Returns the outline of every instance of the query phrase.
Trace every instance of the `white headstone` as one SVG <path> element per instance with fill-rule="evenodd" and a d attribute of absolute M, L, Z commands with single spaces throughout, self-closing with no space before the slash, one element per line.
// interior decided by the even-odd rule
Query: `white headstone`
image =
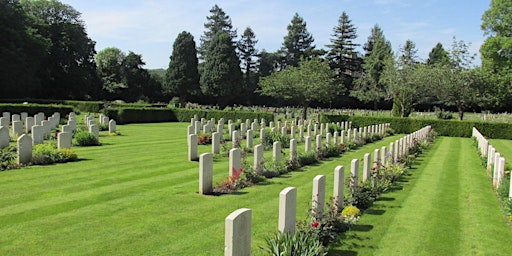
<path fill-rule="evenodd" d="M 295 233 L 296 219 L 296 212 L 297 190 L 295 187 L 287 187 L 280 192 L 279 201 L 279 214 L 278 227 L 278 231 L 282 233 L 288 233 L 292 234 Z"/>
<path fill-rule="evenodd" d="M 91 132 L 98 140 L 99 136 L 99 126 L 95 124 L 91 125 L 89 128 L 89 132 Z"/>
<path fill-rule="evenodd" d="M 326 177 L 323 175 L 317 175 L 313 180 L 312 202 L 312 211 L 314 212 L 314 216 L 322 215 L 324 209 L 325 201 L 325 183 Z"/>
<path fill-rule="evenodd" d="M 25 120 L 25 133 L 27 134 L 31 132 L 31 127 L 35 125 L 34 118 L 30 116 L 27 116 Z"/>
<path fill-rule="evenodd" d="M 334 170 L 334 182 L 333 195 L 335 202 L 334 202 L 337 206 L 339 210 L 343 205 L 344 197 L 344 166 L 337 166 Z"/>
<path fill-rule="evenodd" d="M 233 173 L 241 168 L 241 150 L 238 148 L 234 148 L 229 151 L 229 176 L 233 176 Z"/>
<path fill-rule="evenodd" d="M 215 154 L 219 154 L 220 152 L 220 144 L 221 134 L 217 132 L 213 132 L 215 133 L 212 133 L 212 153 Z"/>
<path fill-rule="evenodd" d="M 112 133 L 116 133 L 116 121 L 112 119 L 112 121 L 111 119 L 108 123 L 109 134 Z"/>
<path fill-rule="evenodd" d="M 253 167 L 254 171 L 257 171 L 261 169 L 261 165 L 263 164 L 264 156 L 264 146 L 261 144 L 259 144 L 254 147 L 254 158 Z"/>
<path fill-rule="evenodd" d="M 57 148 L 60 149 L 67 149 L 71 148 L 72 138 L 72 133 L 66 132 L 61 132 L 57 134 Z"/>
<path fill-rule="evenodd" d="M 4 126 L 0 126 L 0 149 L 2 149 L 8 146 L 10 141 L 10 139 L 8 127 Z"/>
<path fill-rule="evenodd" d="M 196 161 L 198 158 L 198 147 L 197 136 L 196 134 L 192 134 L 188 136 L 188 160 L 191 161 Z"/>
<path fill-rule="evenodd" d="M 42 126 L 38 125 L 34 125 L 33 127 L 32 125 L 31 133 L 33 141 L 33 145 L 40 144 L 42 144 L 44 139 L 43 128 Z"/>
<path fill-rule="evenodd" d="M 213 190 L 213 154 L 209 153 L 204 153 L 200 155 L 199 160 L 199 194 L 209 194 L 214 191 Z"/>
<path fill-rule="evenodd" d="M 281 143 L 280 141 L 275 141 L 273 144 L 273 158 L 275 162 L 279 162 L 282 160 L 282 156 L 281 147 L 282 149 Z"/>
<path fill-rule="evenodd" d="M 23 134 L 18 138 L 17 143 L 17 163 L 20 164 L 29 164 L 32 159 L 32 139 L 29 135 L 25 134 Z"/>
<path fill-rule="evenodd" d="M 14 135 L 19 137 L 20 136 L 24 133 L 23 130 L 23 124 L 21 120 L 19 119 L 15 121 L 13 119 L 12 124 L 12 131 Z"/>
<path fill-rule="evenodd" d="M 225 222 L 225 245 L 224 256 L 247 256 L 251 255 L 251 238 L 252 230 L 251 232 L 252 218 L 252 211 L 246 208 L 242 208 L 235 211 L 226 217 Z"/>

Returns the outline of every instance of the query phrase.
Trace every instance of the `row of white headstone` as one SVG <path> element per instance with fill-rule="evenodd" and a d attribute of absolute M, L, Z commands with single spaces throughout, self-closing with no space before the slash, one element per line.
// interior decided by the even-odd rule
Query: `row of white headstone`
<path fill-rule="evenodd" d="M 227 256 L 244 255 L 251 255 L 251 240 L 252 210 L 247 208 L 241 208 L 228 215 L 225 220 L 225 247 L 224 254 Z M 294 233 L 296 226 L 297 189 L 294 187 L 287 187 L 280 192 L 279 199 L 278 231 L 282 233 Z M 326 175 L 318 175 L 313 179 L 312 200 L 312 209 L 316 214 L 320 214 L 324 211 L 326 194 Z M 344 199 L 344 166 L 337 166 L 334 170 L 334 177 L 333 202 L 337 207 L 341 207 Z M 402 141 L 405 145 L 406 152 L 403 154 L 409 154 L 408 150 L 412 147 L 419 141 L 426 139 L 431 129 L 430 125 L 419 130 L 404 137 Z M 358 186 L 359 170 L 359 159 L 353 159 L 351 163 L 350 184 L 346 184 L 352 189 L 354 186 Z M 366 159 L 369 154 L 365 154 L 365 166 L 371 164 Z M 365 179 L 364 172 L 363 173 L 363 179 Z M 376 149 L 376 152 L 380 149 Z"/>
<path fill-rule="evenodd" d="M 487 161 L 486 168 L 487 172 L 491 172 L 490 175 L 492 178 L 493 184 L 493 188 L 498 189 L 501 185 L 503 179 L 505 175 L 505 166 L 506 160 L 489 142 L 480 132 L 477 128 L 473 127 L 472 133 L 472 137 L 476 138 L 478 146 L 477 147 L 482 157 L 486 157 Z M 512 198 L 512 175 L 511 177 L 511 181 L 509 194 L 509 198 Z"/>
<path fill-rule="evenodd" d="M 60 122 L 60 113 L 56 112 L 46 120 L 42 111 L 33 117 L 29 116 L 25 113 L 11 115 L 9 112 L 3 112 L 2 116 L 0 119 L 2 125 L 0 125 L 0 149 L 8 146 L 11 139 L 9 133 L 9 121 L 12 120 L 13 134 L 18 135 L 17 144 L 17 164 L 28 164 L 32 159 L 32 146 L 44 143 L 44 139 L 50 137 L 51 130 L 56 129 Z M 68 116 L 67 124 L 62 125 L 61 131 L 57 133 L 57 149 L 67 148 L 71 148 L 73 134 L 77 129 L 76 125 L 77 121 L 75 112 L 71 112 Z M 99 128 L 92 117 L 86 115 L 84 121 L 90 132 L 94 134 L 98 138 L 99 136 Z M 99 119 L 108 122 L 109 126 L 109 132 L 115 132 L 116 128 L 115 120 L 109 120 L 104 117 Z M 18 132 L 20 123 L 25 123 L 25 132 Z"/>
<path fill-rule="evenodd" d="M 326 123 L 316 123 L 312 120 L 305 120 L 300 119 L 293 122 L 286 121 L 282 126 L 281 121 L 277 121 L 277 126 L 274 126 L 274 122 L 269 122 L 269 127 L 272 132 L 279 132 L 283 134 L 290 134 L 293 139 L 298 131 L 299 135 L 299 141 L 302 142 L 306 131 L 306 136 L 315 136 L 319 134 L 326 137 L 330 132 L 330 124 Z M 198 135 L 201 131 L 205 133 L 217 132 L 223 135 L 223 130 L 225 121 L 222 117 L 217 123 L 214 117 L 209 120 L 203 118 L 199 121 L 196 115 L 195 117 L 191 119 L 191 123 L 188 127 L 188 135 L 194 134 Z M 357 132 L 361 137 L 366 137 L 372 134 L 384 134 L 385 130 L 389 128 L 389 124 L 384 124 L 377 126 L 360 127 L 359 130 L 355 129 L 351 129 L 353 123 L 350 121 L 336 123 L 337 127 L 346 132 L 347 136 L 351 136 L 352 131 L 354 135 L 354 139 Z M 248 118 L 245 122 L 237 121 L 239 124 L 239 131 L 242 136 L 245 137 L 248 130 L 256 131 L 259 129 L 264 129 L 266 126 L 266 122 L 263 118 L 259 123 L 257 119 L 254 119 L 252 123 Z M 232 134 L 235 129 L 235 125 L 232 120 L 228 120 L 228 134 Z"/>
<path fill-rule="evenodd" d="M 344 144 L 362 138 L 376 134 L 383 136 L 386 130 L 391 126 L 388 122 L 384 124 L 374 125 L 346 131 L 344 129 L 340 132 L 336 131 L 333 135 L 324 129 L 319 130 L 326 131 L 325 136 L 325 146 Z M 208 120 L 204 126 L 202 121 L 198 121 L 193 118 L 187 130 L 188 140 L 188 161 L 194 161 L 198 160 L 198 141 L 199 127 L 203 127 L 203 131 L 209 132 L 215 123 L 215 119 Z M 231 136 L 232 144 L 232 148 L 236 148 L 241 146 L 241 140 L 246 139 L 246 148 L 253 148 L 254 128 L 257 129 L 256 119 L 251 126 L 251 129 L 247 130 L 243 129 L 243 122 L 241 125 L 241 132 L 232 128 L 232 121 L 228 120 L 228 129 Z M 224 119 L 219 119 L 217 126 L 216 131 L 212 133 L 212 153 L 216 154 L 220 153 L 220 144 L 223 133 Z M 303 126 L 298 126 L 299 131 L 298 142 L 305 142 L 305 152 L 312 150 L 311 135 L 304 136 L 304 131 Z M 315 151 L 323 147 L 323 132 L 316 134 L 315 130 L 316 138 Z M 265 123 L 262 119 L 260 133 L 260 142 L 263 142 L 266 136 Z M 295 140 L 296 138 L 296 126 L 290 126 L 290 137 Z M 282 129 L 282 134 L 289 134 L 284 130 L 288 128 L 284 126 Z M 347 122 L 343 126 L 347 126 L 352 125 Z M 327 123 L 324 127 L 330 127 Z M 311 134 L 309 129 L 308 134 Z"/>

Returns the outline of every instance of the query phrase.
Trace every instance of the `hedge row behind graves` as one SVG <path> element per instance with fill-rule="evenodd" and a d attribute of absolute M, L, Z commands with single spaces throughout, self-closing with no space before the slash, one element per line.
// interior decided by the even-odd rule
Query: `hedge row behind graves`
<path fill-rule="evenodd" d="M 322 114 L 321 118 L 321 122 L 325 123 L 351 121 L 353 127 L 361 127 L 379 123 L 390 123 L 395 132 L 405 134 L 410 133 L 429 125 L 441 136 L 460 137 L 471 137 L 473 127 L 475 127 L 489 138 L 494 139 L 512 139 L 512 124 L 504 123 L 495 123 L 474 121 L 442 120 L 419 118 L 378 117 L 368 116 L 331 115 Z"/>

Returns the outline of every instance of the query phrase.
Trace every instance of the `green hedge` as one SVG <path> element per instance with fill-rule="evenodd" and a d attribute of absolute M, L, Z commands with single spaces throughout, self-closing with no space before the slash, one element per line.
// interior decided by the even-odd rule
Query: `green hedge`
<path fill-rule="evenodd" d="M 248 119 L 252 120 L 255 119 L 263 119 L 270 121 L 274 119 L 273 113 L 237 111 L 203 110 L 195 109 L 179 109 L 157 108 L 109 108 L 104 109 L 103 113 L 120 124 L 135 123 L 162 122 L 189 122 L 196 114 L 198 118 L 204 118 L 209 119 L 214 118 L 217 120 L 221 118 L 234 120 L 241 119 L 243 120 Z"/>
<path fill-rule="evenodd" d="M 101 109 L 102 109 L 105 103 L 102 101 L 80 101 L 72 100 L 68 100 L 64 102 L 67 103 L 65 104 L 72 105 L 77 110 L 81 112 L 99 113 Z"/>
<path fill-rule="evenodd" d="M 73 106 L 65 105 L 30 104 L 18 104 L 0 103 L 0 113 L 5 112 L 9 112 L 12 114 L 19 114 L 23 112 L 27 112 L 30 117 L 42 111 L 46 116 L 51 116 L 53 113 L 58 112 L 61 114 L 61 117 L 65 117 L 67 115 L 71 112 L 73 112 Z"/>
<path fill-rule="evenodd" d="M 377 117 L 350 116 L 344 115 L 322 115 L 321 121 L 326 123 L 348 121 L 352 121 L 353 127 L 360 127 L 383 123 L 390 123 L 392 128 L 398 133 L 411 133 L 428 125 L 431 125 L 434 130 L 441 136 L 460 137 L 471 137 L 472 133 L 472 128 L 475 127 L 485 136 L 492 139 L 512 139 L 512 124 L 502 123 L 494 123 L 470 121 L 446 120 L 442 120 L 418 118 Z"/>

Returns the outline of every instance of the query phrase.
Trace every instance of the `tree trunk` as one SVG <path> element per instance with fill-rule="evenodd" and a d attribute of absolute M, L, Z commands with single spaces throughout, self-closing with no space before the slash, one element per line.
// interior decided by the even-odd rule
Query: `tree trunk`
<path fill-rule="evenodd" d="M 374 110 L 378 110 L 378 106 L 377 101 L 375 101 L 373 102 L 374 108 Z"/>
<path fill-rule="evenodd" d="M 461 120 L 463 120 L 464 112 L 463 108 L 461 107 L 459 107 L 458 110 L 459 120 L 463 121 Z"/>
<path fill-rule="evenodd" d="M 307 112 L 308 106 L 309 105 L 305 104 L 303 106 L 303 111 L 302 116 L 303 120 L 307 120 Z"/>

